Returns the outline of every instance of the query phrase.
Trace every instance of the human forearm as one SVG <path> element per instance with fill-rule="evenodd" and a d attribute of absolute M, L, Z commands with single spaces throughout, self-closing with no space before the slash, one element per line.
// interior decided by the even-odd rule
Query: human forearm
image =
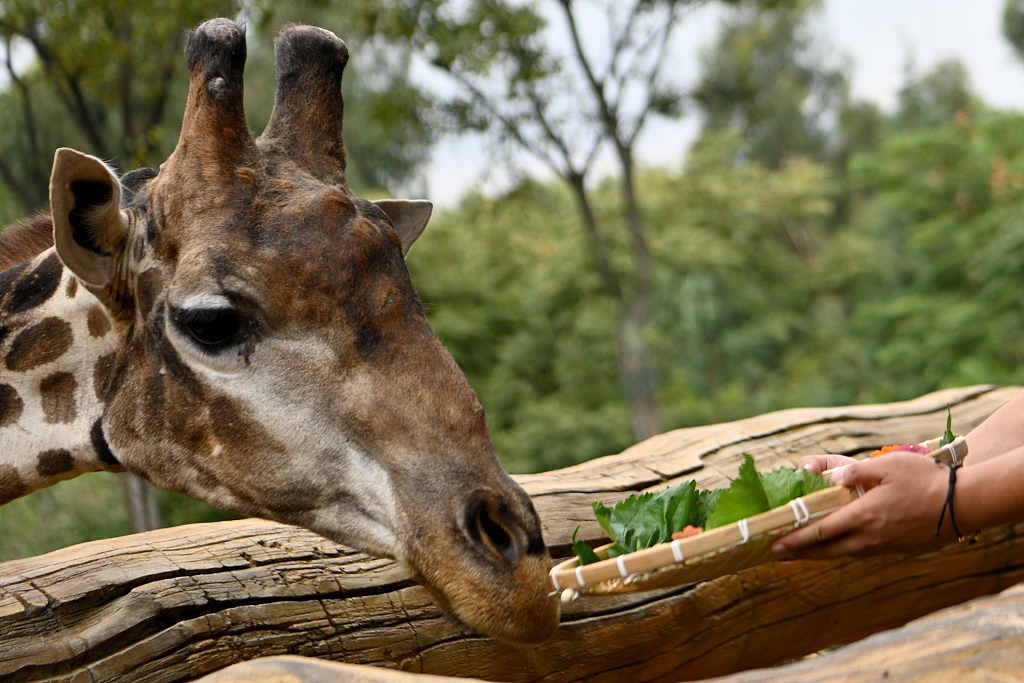
<path fill-rule="evenodd" d="M 1024 391 L 999 409 L 966 436 L 970 452 L 964 464 L 971 467 L 1024 445 Z"/>
<path fill-rule="evenodd" d="M 976 530 L 1024 520 L 1024 447 L 1019 447 L 1006 453 L 973 463 L 957 472 L 954 501 L 957 524 L 962 533 L 969 534 Z"/>

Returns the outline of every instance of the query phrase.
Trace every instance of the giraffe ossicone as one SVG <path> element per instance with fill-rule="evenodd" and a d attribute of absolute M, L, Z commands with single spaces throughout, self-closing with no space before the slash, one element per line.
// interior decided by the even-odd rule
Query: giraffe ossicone
<path fill-rule="evenodd" d="M 276 42 L 278 90 L 270 123 L 257 140 L 249 132 L 242 105 L 245 32 L 228 20 L 210 20 L 190 34 L 186 56 L 191 82 L 178 145 L 158 171 L 136 170 L 121 178 L 95 157 L 64 148 L 56 152 L 50 190 L 53 215 L 18 229 L 15 238 L 27 240 L 52 229 L 53 243 L 0 274 L 0 504 L 84 472 L 129 470 L 158 485 L 236 512 L 303 526 L 339 542 L 402 562 L 453 616 L 486 634 L 533 643 L 547 638 L 558 624 L 558 602 L 549 595 L 549 559 L 530 497 L 500 468 L 481 406 L 455 362 L 429 328 L 403 260 L 429 219 L 430 203 L 395 200 L 372 202 L 353 196 L 345 180 L 341 79 L 348 56 L 346 45 L 330 32 L 304 25 L 285 29 Z"/>

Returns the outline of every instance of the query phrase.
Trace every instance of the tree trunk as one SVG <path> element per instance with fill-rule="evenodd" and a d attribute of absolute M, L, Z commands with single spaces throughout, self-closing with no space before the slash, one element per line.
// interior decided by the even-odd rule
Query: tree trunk
<path fill-rule="evenodd" d="M 564 176 L 573 192 L 591 251 L 594 264 L 605 293 L 615 303 L 618 319 L 615 334 L 616 357 L 620 382 L 631 414 L 636 441 L 642 441 L 661 433 L 660 413 L 657 402 L 658 376 L 645 334 L 650 319 L 652 262 L 641 233 L 640 247 L 634 246 L 637 253 L 637 273 L 632 293 L 628 292 L 610 264 L 610 255 L 585 187 L 583 174 L 571 173 Z M 631 233 L 637 233 L 640 218 L 634 199 L 629 205 L 634 213 L 628 215 L 631 225 Z"/>
<path fill-rule="evenodd" d="M 617 358 L 621 383 L 629 405 L 636 439 L 641 442 L 661 433 L 660 413 L 657 401 L 658 376 L 645 334 L 649 321 L 649 292 L 644 300 L 637 299 L 620 306 L 618 325 L 615 337 Z"/>
<path fill-rule="evenodd" d="M 1024 525 L 987 529 L 977 545 L 953 544 L 928 553 L 857 560 L 775 562 L 693 586 L 605 598 L 584 598 L 566 607 L 556 636 L 541 646 L 518 646 L 483 637 L 453 623 L 403 570 L 390 561 L 370 558 L 303 530 L 256 519 L 182 527 L 84 544 L 38 557 L 0 564 L 0 679 L 8 683 L 35 681 L 154 682 L 192 681 L 236 662 L 274 655 L 296 654 L 397 670 L 370 670 L 362 677 L 287 678 L 297 683 L 316 680 L 429 681 L 422 673 L 500 681 L 593 682 L 694 680 L 773 665 L 900 626 L 945 607 L 1004 590 L 1024 579 Z M 762 470 L 795 463 L 802 454 L 816 452 L 860 453 L 886 444 L 922 440 L 942 433 L 947 405 L 952 409 L 954 430 L 963 434 L 1019 392 L 1014 388 L 977 387 L 939 392 L 908 402 L 886 405 L 782 411 L 737 422 L 670 432 L 611 456 L 560 471 L 517 477 L 537 506 L 553 556 L 563 556 L 576 526 L 587 540 L 600 541 L 601 532 L 590 511 L 592 501 L 615 502 L 635 491 L 693 478 L 702 487 L 720 487 L 736 472 L 744 453 L 751 453 Z M 948 651 L 960 653 L 959 664 L 997 668 L 1024 645 L 1018 627 L 1019 589 L 993 600 L 970 605 L 955 617 L 940 615 L 857 645 L 853 655 L 843 650 L 792 667 L 802 678 L 785 676 L 786 668 L 744 674 L 740 680 L 819 680 L 853 671 L 863 679 L 888 662 L 890 676 L 928 670 L 928 660 L 950 668 Z M 938 641 L 937 633 L 959 633 L 959 637 Z"/>
<path fill-rule="evenodd" d="M 131 473 L 126 472 L 122 475 L 125 485 L 126 501 L 132 533 L 139 533 L 159 529 L 163 526 L 155 489 L 149 482 Z"/>

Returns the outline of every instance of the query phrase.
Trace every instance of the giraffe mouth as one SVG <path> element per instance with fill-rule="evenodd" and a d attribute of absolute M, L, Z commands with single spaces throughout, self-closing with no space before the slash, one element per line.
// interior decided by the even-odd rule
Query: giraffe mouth
<path fill-rule="evenodd" d="M 545 641 L 558 626 L 560 602 L 551 596 L 548 575 L 551 562 L 541 536 L 539 520 L 525 493 L 511 491 L 503 494 L 483 488 L 471 493 L 451 522 L 415 528 L 401 541 L 400 561 L 433 596 L 443 611 L 460 622 L 482 633 L 512 642 L 537 643 Z"/>

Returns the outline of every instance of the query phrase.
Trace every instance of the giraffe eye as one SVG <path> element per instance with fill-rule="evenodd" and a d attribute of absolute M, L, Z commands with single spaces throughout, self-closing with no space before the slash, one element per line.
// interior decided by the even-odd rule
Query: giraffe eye
<path fill-rule="evenodd" d="M 242 329 L 241 319 L 237 311 L 232 308 L 201 308 L 180 310 L 175 317 L 177 322 L 194 341 L 211 350 L 218 350 L 238 340 Z"/>

